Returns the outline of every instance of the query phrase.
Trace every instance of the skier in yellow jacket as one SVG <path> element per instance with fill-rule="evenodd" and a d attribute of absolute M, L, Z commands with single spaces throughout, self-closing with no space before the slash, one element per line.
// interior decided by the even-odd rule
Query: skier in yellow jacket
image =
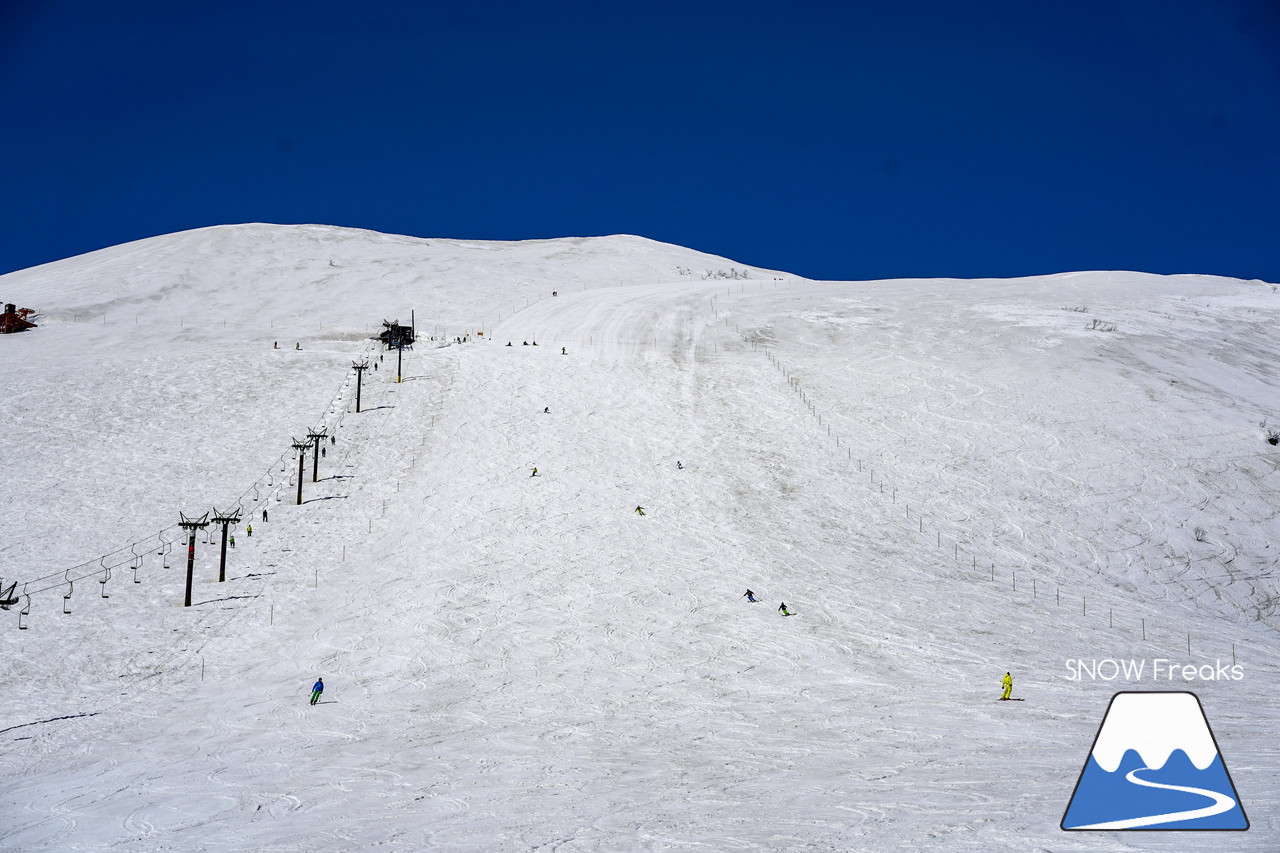
<path fill-rule="evenodd" d="M 1011 694 L 1013 681 L 1010 673 L 1008 671 L 1002 679 L 1003 691 L 1001 700 L 1008 700 L 1011 698 Z"/>

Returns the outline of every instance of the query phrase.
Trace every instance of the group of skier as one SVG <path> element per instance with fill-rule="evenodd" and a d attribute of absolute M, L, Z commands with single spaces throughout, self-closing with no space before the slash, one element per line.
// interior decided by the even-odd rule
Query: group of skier
<path fill-rule="evenodd" d="M 761 599 L 756 598 L 753 590 L 747 589 L 743 596 L 751 603 L 758 603 Z M 787 607 L 784 601 L 779 604 L 778 612 L 783 616 L 789 616 L 794 615 Z"/>
<path fill-rule="evenodd" d="M 538 346 L 537 340 L 534 340 L 531 345 L 528 340 L 522 342 L 522 346 Z M 567 355 L 567 348 L 564 346 L 562 346 L 561 355 Z M 506 345 L 508 347 L 514 346 L 510 340 Z"/>
<path fill-rule="evenodd" d="M 1000 701 L 1011 700 L 1013 682 L 1011 673 L 1007 671 L 1001 681 L 1002 691 Z M 314 706 L 318 703 L 324 689 L 323 679 L 319 677 L 311 689 L 310 704 Z M 778 613 L 784 617 L 795 615 L 787 606 L 785 602 L 779 602 Z M 742 596 L 750 603 L 757 603 L 761 600 L 755 596 L 754 591 L 748 588 Z M 646 514 L 642 505 L 637 505 L 634 511 L 637 515 L 642 516 Z M 676 464 L 677 470 L 683 470 L 685 466 L 677 459 Z M 533 466 L 531 476 L 535 477 L 539 475 L 538 468 Z M 262 519 L 265 523 L 268 517 L 267 510 L 263 509 Z M 248 525 L 246 531 L 248 535 L 252 537 L 252 526 Z M 561 354 L 567 355 L 566 347 L 562 347 Z M 231 547 L 235 547 L 234 536 L 230 541 Z M 465 343 L 465 339 L 460 338 L 455 343 Z M 527 341 L 523 341 L 522 345 L 527 347 L 531 344 Z M 549 414 L 549 407 L 544 407 L 544 413 Z M 539 346 L 535 340 L 531 346 Z M 507 342 L 508 348 L 514 344 Z"/>

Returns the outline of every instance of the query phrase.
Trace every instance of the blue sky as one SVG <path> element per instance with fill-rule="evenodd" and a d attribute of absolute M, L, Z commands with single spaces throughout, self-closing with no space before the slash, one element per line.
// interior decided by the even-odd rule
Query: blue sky
<path fill-rule="evenodd" d="M 741 2 L 350 2 L 8 0 L 0 5 L 0 156 L 6 171 L 0 213 L 0 273 L 144 237 L 208 225 L 240 222 L 323 223 L 428 237 L 507 239 L 633 233 L 815 278 L 1017 276 L 1088 268 L 1210 273 L 1280 282 L 1280 4 L 1271 0 L 968 2 L 932 0 Z"/>

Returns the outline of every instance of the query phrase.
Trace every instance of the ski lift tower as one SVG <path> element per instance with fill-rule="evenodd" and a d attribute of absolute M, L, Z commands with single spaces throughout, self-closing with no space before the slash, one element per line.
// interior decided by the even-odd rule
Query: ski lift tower
<path fill-rule="evenodd" d="M 357 373 L 357 392 L 355 412 L 360 414 L 361 408 L 361 383 L 363 372 L 369 368 L 369 362 L 367 358 L 361 362 L 353 362 L 353 368 Z"/>
<path fill-rule="evenodd" d="M 415 338 L 413 325 L 408 326 L 400 325 L 398 320 L 389 322 L 384 320 L 383 324 L 385 331 L 378 336 L 385 344 L 388 350 L 394 348 L 398 351 L 396 383 L 402 382 L 401 368 L 403 351 L 406 346 L 412 349 Z"/>
<path fill-rule="evenodd" d="M 298 474 L 297 503 L 300 506 L 303 502 L 303 497 L 302 493 L 305 462 L 305 450 L 311 446 L 311 440 L 301 441 L 294 439 L 292 443 L 293 448 L 298 452 L 299 466 Z"/>
<path fill-rule="evenodd" d="M 238 506 L 234 511 L 225 513 L 218 511 L 215 506 L 210 522 L 222 525 L 220 564 L 218 582 L 225 582 L 225 570 L 228 536 L 228 529 L 230 524 L 239 524 L 241 511 Z"/>
<path fill-rule="evenodd" d="M 191 605 L 194 559 L 195 551 L 196 531 L 204 529 L 209 524 L 207 512 L 198 518 L 186 516 L 180 512 L 180 527 L 188 532 L 188 547 L 187 568 L 184 607 L 190 607 Z"/>
<path fill-rule="evenodd" d="M 321 439 L 326 438 L 327 432 L 322 429 L 321 430 L 309 432 L 308 437 L 313 444 L 313 483 L 318 481 L 318 462 L 320 451 Z"/>

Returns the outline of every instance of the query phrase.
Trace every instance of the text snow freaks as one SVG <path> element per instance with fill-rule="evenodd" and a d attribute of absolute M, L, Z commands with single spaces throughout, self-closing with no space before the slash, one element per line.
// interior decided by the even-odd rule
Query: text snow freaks
<path fill-rule="evenodd" d="M 1239 664 L 1226 665 L 1220 659 L 1211 664 L 1195 665 L 1178 663 L 1165 659 L 1144 660 L 1107 658 L 1103 659 L 1071 659 L 1066 661 L 1067 681 L 1113 681 L 1120 680 L 1132 682 L 1148 679 L 1159 682 L 1180 681 L 1241 681 L 1244 677 L 1243 665 Z"/>

